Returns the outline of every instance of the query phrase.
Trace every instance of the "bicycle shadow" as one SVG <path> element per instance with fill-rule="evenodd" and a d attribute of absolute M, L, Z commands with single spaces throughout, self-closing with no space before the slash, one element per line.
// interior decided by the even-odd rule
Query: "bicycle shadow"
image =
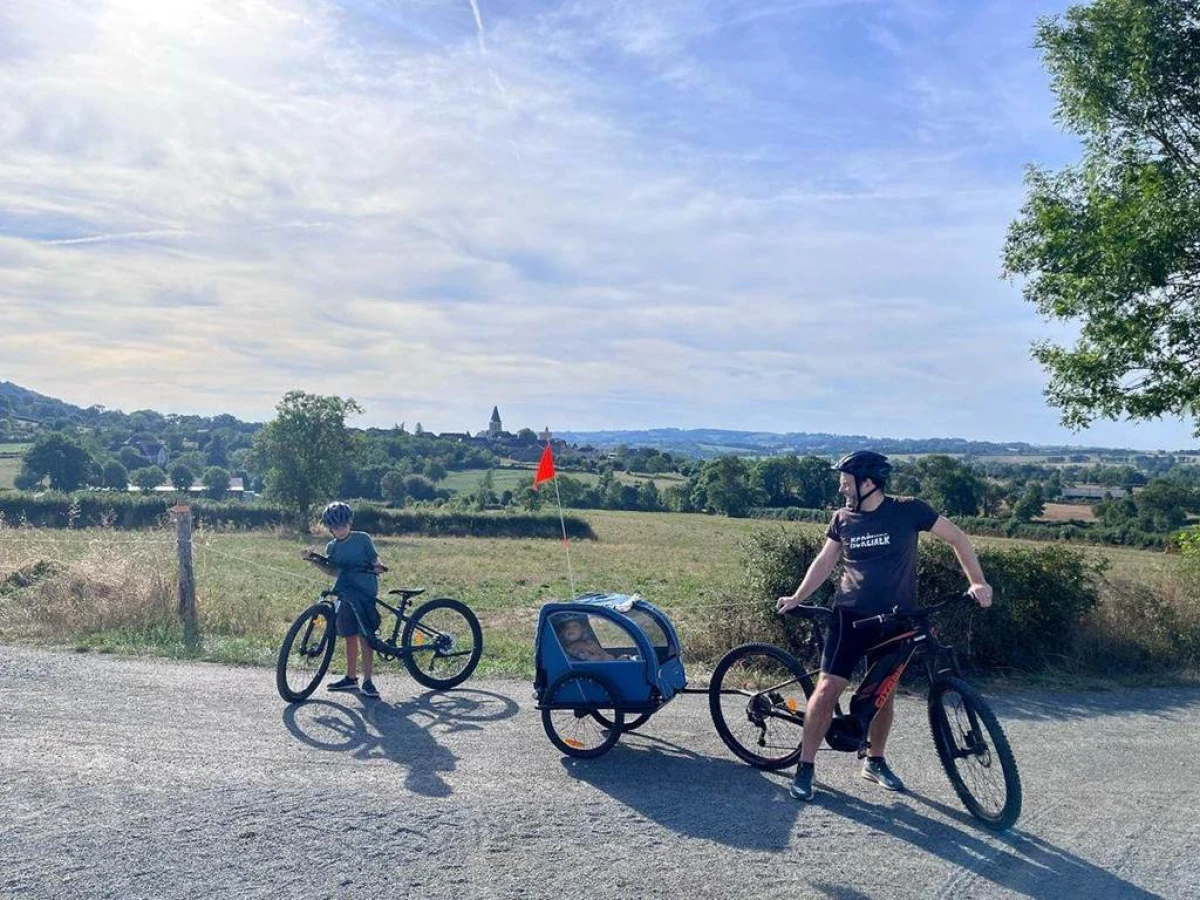
<path fill-rule="evenodd" d="M 868 802 L 822 784 L 816 802 L 822 809 L 901 840 L 960 869 L 939 895 L 966 895 L 972 882 L 980 880 L 1032 898 L 1078 898 L 1119 897 L 1129 900 L 1157 900 L 1158 895 L 1140 888 L 1114 874 L 1020 829 L 1000 833 L 984 832 L 969 815 L 933 799 L 910 791 L 902 795 L 963 827 L 929 816 L 900 799 L 890 802 Z M 814 884 L 828 897 L 848 900 L 862 896 L 850 887 L 826 883 Z"/>
<path fill-rule="evenodd" d="M 450 796 L 451 788 L 439 774 L 454 771 L 458 758 L 438 741 L 437 735 L 481 729 L 484 723 L 499 721 L 516 715 L 519 706 L 511 699 L 488 691 L 466 689 L 452 692 L 429 691 L 413 699 L 394 703 L 367 701 L 358 709 L 332 700 L 320 699 L 287 706 L 283 713 L 283 722 L 288 731 L 302 743 L 319 750 L 347 753 L 359 760 L 385 759 L 406 768 L 405 788 L 432 798 Z"/>
<path fill-rule="evenodd" d="M 651 820 L 679 834 L 713 841 L 732 847 L 756 850 L 784 850 L 789 846 L 798 805 L 762 772 L 739 762 L 703 756 L 671 742 L 646 735 L 623 735 L 620 744 L 602 758 L 592 760 L 564 757 L 561 761 L 566 774 L 599 790 Z M 720 784 L 721 802 L 714 803 L 714 788 Z"/>

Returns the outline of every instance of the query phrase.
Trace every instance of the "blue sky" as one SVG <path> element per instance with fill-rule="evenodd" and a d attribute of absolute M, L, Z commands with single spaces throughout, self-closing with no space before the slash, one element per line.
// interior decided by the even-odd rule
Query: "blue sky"
<path fill-rule="evenodd" d="M 427 430 L 479 430 L 497 404 L 508 426 L 577 430 L 676 426 L 1079 443 L 1170 449 L 1195 445 L 1187 423 L 1104 423 L 1077 435 L 1062 429 L 1041 396 L 1046 377 L 1028 355 L 1031 340 L 1070 333 L 1041 319 L 1000 276 L 1002 236 L 1023 201 L 1023 164 L 1063 165 L 1078 152 L 1052 121 L 1053 99 L 1032 42 L 1035 18 L 1063 10 L 1065 3 L 931 0 L 700 0 L 525 2 L 414 0 L 207 2 L 188 0 L 5 0 L 0 26 L 0 377 L 79 404 L 266 419 L 287 389 L 354 396 L 367 410 L 354 424 L 422 423 Z"/>

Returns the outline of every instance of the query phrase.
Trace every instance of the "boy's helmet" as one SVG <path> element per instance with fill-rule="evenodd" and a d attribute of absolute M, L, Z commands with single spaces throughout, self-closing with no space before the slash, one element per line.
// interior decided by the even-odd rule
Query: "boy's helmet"
<path fill-rule="evenodd" d="M 868 450 L 857 450 L 844 457 L 831 467 L 835 470 L 852 475 L 859 481 L 865 478 L 871 479 L 876 485 L 881 486 L 885 484 L 892 467 L 887 457 L 881 454 Z"/>
<path fill-rule="evenodd" d="M 346 503 L 338 501 L 328 504 L 325 508 L 321 517 L 322 522 L 325 526 L 330 528 L 349 525 L 353 518 L 353 509 Z"/>

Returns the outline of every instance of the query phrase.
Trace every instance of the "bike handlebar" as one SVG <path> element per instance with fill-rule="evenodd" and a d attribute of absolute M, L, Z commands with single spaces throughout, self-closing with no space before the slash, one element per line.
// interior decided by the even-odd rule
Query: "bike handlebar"
<path fill-rule="evenodd" d="M 926 607 L 906 610 L 895 607 L 889 612 L 855 621 L 851 626 L 855 628 L 870 624 L 883 624 L 904 619 L 924 619 L 952 604 L 965 601 L 975 600 L 969 593 L 965 592 L 950 597 L 940 602 Z M 812 619 L 820 615 L 828 617 L 832 615 L 834 608 L 815 605 L 798 605 L 787 610 L 786 614 L 797 615 Z"/>
<path fill-rule="evenodd" d="M 346 567 L 341 571 L 348 571 L 360 573 L 379 574 L 385 573 L 389 571 L 388 567 L 381 563 L 378 569 L 369 566 L 359 567 Z M 335 568 L 328 557 L 312 550 L 304 559 L 314 564 L 327 566 Z"/>
<path fill-rule="evenodd" d="M 888 624 L 892 622 L 903 620 L 919 620 L 924 619 L 952 604 L 966 601 L 975 602 L 972 596 L 968 591 L 963 593 L 954 595 L 938 603 L 925 607 L 905 610 L 895 607 L 889 612 L 855 621 L 851 626 L 856 629 L 867 624 Z"/>

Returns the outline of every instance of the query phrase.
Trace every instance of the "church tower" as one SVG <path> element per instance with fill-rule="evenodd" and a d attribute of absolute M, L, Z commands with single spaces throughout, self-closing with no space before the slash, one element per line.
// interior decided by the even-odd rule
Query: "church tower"
<path fill-rule="evenodd" d="M 490 419 L 487 433 L 489 437 L 498 437 L 502 431 L 502 424 L 498 408 L 494 406 Z"/>

